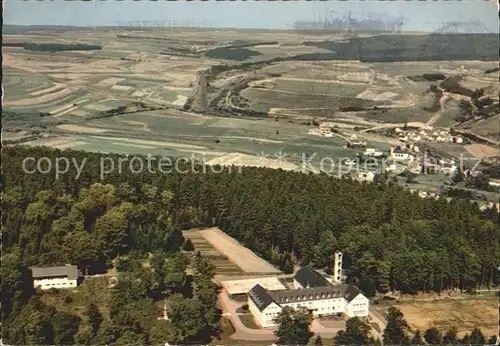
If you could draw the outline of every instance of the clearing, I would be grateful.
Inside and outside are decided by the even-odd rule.
[[[444,333],[452,326],[457,327],[459,336],[463,336],[466,333],[470,333],[474,327],[479,327],[487,339],[498,332],[498,299],[493,295],[486,296],[470,297],[463,296],[455,298],[448,298],[437,300],[427,300],[403,301],[396,305],[403,313],[406,320],[413,330],[419,329],[423,331],[431,327],[436,327]]]
[[[211,264],[215,265],[216,274],[225,277],[239,276],[244,275],[244,272],[235,264],[228,259],[228,257],[223,254],[219,251],[209,242],[205,238],[201,233],[200,235],[200,230],[195,229],[193,230],[182,231],[183,235],[186,239],[190,239],[195,249],[195,251],[199,251],[201,255],[209,260]]]
[[[200,234],[208,241],[219,251],[228,257],[233,262],[238,265],[241,269],[247,273],[280,273],[280,271],[272,265],[242,245],[240,243],[217,228],[208,228],[210,229],[199,230]]]

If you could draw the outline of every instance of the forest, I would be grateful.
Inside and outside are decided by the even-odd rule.
[[[358,284],[366,294],[391,290],[408,293],[454,289],[466,290],[498,284],[500,237],[499,215],[495,208],[480,211],[478,205],[465,200],[423,199],[390,181],[379,179],[377,184],[361,183],[345,179],[341,180],[322,174],[316,175],[261,168],[226,169],[219,173],[209,169],[203,174],[194,172],[165,174],[144,172],[136,173],[126,169],[120,174],[110,174],[100,180],[99,154],[41,148],[10,147],[3,150],[2,161],[3,246],[6,252],[19,251],[22,260],[30,265],[53,264],[64,259],[78,262],[78,258],[66,258],[80,251],[67,251],[78,246],[78,237],[66,237],[75,244],[60,243],[69,232],[81,231],[82,244],[101,244],[103,256],[99,263],[131,250],[153,251],[155,247],[164,247],[173,241],[167,237],[179,238],[180,230],[194,227],[217,226],[266,259],[276,262],[276,255],[288,256],[301,265],[311,264],[318,268],[330,267],[334,249],[345,252],[345,270],[349,281]],[[80,161],[86,157],[85,167],[77,181],[74,168],[56,180],[53,174],[25,174],[22,170],[22,159],[29,156],[54,158],[62,156]]]
[[[334,250],[339,249],[344,253],[344,269],[348,281],[357,285],[370,297],[379,292],[397,291],[410,294],[422,291],[469,290],[497,285],[500,249],[499,215],[495,208],[480,211],[478,205],[465,200],[423,199],[390,181],[378,178],[376,184],[361,183],[347,179],[340,180],[323,174],[306,174],[261,168],[207,170],[202,174],[188,163],[178,171],[166,174],[125,170],[120,174],[110,174],[101,179],[100,162],[103,154],[44,148],[12,146],[2,150],[2,237],[3,242],[2,289],[2,314],[5,328],[26,320],[23,316],[33,315],[29,310],[46,311],[30,287],[28,266],[76,264],[92,273],[104,272],[118,256],[143,257],[152,254],[175,258],[183,242],[181,230],[195,227],[216,226],[277,266],[290,268],[290,262],[322,268],[331,267]],[[21,163],[25,157],[48,158],[54,162],[59,156],[86,162],[78,180],[74,166],[57,180],[53,173],[26,174]],[[153,286],[169,285],[164,279],[146,279],[158,284],[142,287],[139,293],[129,293],[134,297],[130,302],[152,299]],[[50,327],[49,318],[61,318],[50,311],[37,317],[32,331]],[[29,337],[11,332],[11,338],[21,344],[28,343]],[[144,339],[149,335],[144,326],[132,331]],[[154,272],[167,274],[172,270],[159,264]],[[180,341],[198,334],[194,332],[173,339]],[[193,299],[190,293],[181,293],[179,299]],[[131,333],[120,330],[118,338]],[[116,162],[120,156],[106,154]],[[182,279],[182,287],[191,287]],[[206,301],[214,298],[207,292]],[[207,325],[215,323],[211,316]]]

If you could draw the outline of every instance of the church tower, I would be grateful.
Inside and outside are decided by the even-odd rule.
[[[341,284],[342,282],[342,274],[343,276],[342,269],[342,264],[343,254],[339,251],[335,251],[334,257],[333,270],[333,281],[336,283]]]

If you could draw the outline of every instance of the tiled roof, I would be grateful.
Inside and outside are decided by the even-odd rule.
[[[310,287],[320,287],[329,286],[330,284],[324,277],[309,266],[305,266],[298,270],[294,277],[300,284],[302,286],[305,288]]]
[[[262,311],[268,306],[275,301],[273,299],[269,294],[268,291],[264,288],[261,285],[257,284],[250,290],[248,294],[259,310]]]
[[[355,286],[348,284],[343,285],[344,287],[344,298],[349,302],[351,302],[360,292]]]
[[[343,298],[343,289],[342,285],[334,286],[328,285],[330,286],[317,287],[301,289],[297,289],[282,291],[270,292],[270,294],[278,304],[285,303],[297,302],[306,301],[311,301],[325,299]]]
[[[31,267],[32,273],[32,278],[53,277],[66,276],[70,280],[74,280],[78,279],[78,269],[76,265],[67,265],[69,266],[46,267]]]
[[[248,293],[250,297],[257,307],[262,311],[273,302],[279,305],[290,303],[296,303],[319,300],[328,299],[344,298],[350,303],[357,295],[361,293],[354,285],[348,284],[332,284],[321,275],[310,267],[303,267],[297,273],[295,277],[297,281],[306,287],[308,282],[310,283],[309,288],[304,288],[287,290],[273,291],[268,291],[259,284],[255,285]]]

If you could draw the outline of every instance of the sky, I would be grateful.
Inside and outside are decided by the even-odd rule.
[[[291,29],[294,21],[311,20],[328,17],[344,17],[351,11],[353,18],[363,18],[368,13],[394,18],[403,17],[403,31],[420,31],[431,32],[437,30],[448,22],[481,22],[480,26],[466,26],[470,29],[477,28],[476,32],[499,32],[499,20],[496,1],[475,0],[453,1],[358,1],[354,0],[344,1],[312,1],[280,2],[246,1],[222,2],[208,1],[204,2],[196,1],[191,2],[181,1],[174,2],[162,0],[155,2],[144,0],[140,1],[92,0],[87,2],[77,1],[50,0],[36,1],[6,0],[4,6],[4,24],[29,25],[101,26],[133,25],[152,26],[158,25],[166,27],[179,26],[255,29]]]

